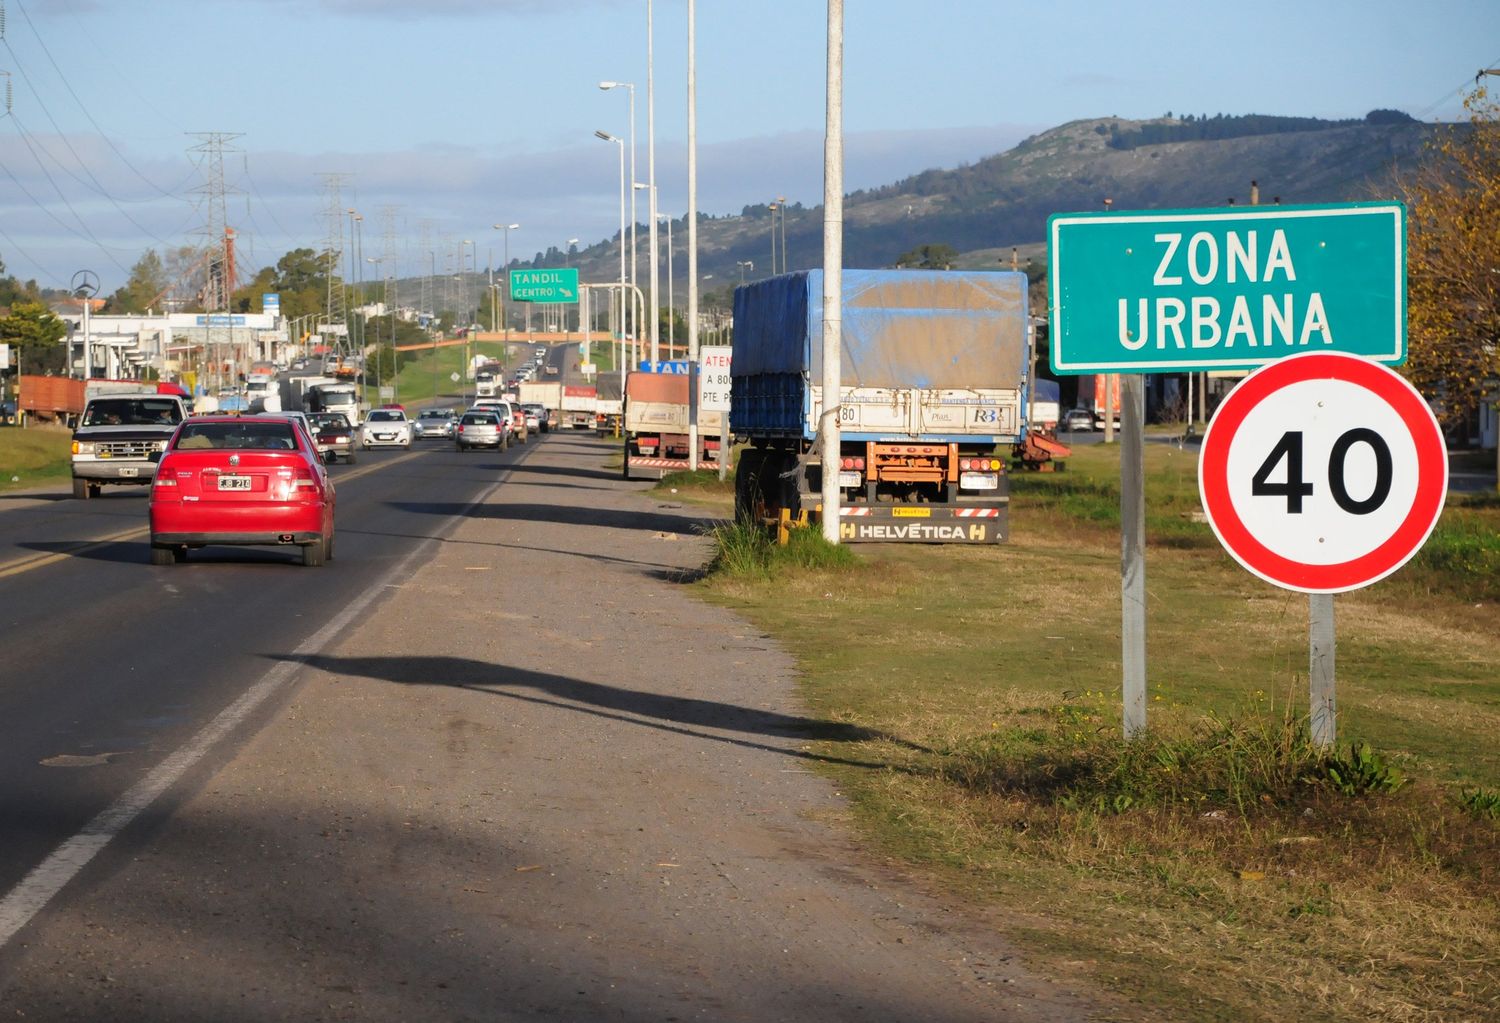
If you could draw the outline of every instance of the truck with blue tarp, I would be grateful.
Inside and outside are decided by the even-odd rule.
[[[813,270],[776,276],[735,290],[730,431],[748,446],[739,459],[735,481],[737,514],[763,521],[798,520],[821,511],[822,473],[837,471],[841,498],[839,534],[844,541],[1001,542],[1008,538],[1008,463],[1011,447],[1026,440],[1032,339],[1028,329],[1027,278],[1023,273],[978,271],[843,270],[841,313],[841,392],[833,406],[842,434],[838,453],[819,451],[818,426],[826,408],[822,388],[823,271]]]

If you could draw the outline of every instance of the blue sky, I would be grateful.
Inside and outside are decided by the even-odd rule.
[[[201,242],[203,172],[189,132],[239,132],[225,161],[228,222],[239,231],[242,273],[299,246],[320,248],[328,236],[323,174],[342,174],[342,204],[361,211],[364,253],[380,253],[384,208],[393,207],[398,267],[405,276],[471,238],[479,266],[501,262],[502,234],[490,225],[511,221],[510,255],[523,258],[576,237],[583,246],[615,234],[619,220],[618,149],[593,137],[596,128],[628,138],[626,90],[600,91],[600,79],[635,82],[637,179],[647,179],[647,0],[0,0],[6,14],[0,69],[12,72],[13,109],[0,123],[0,257],[15,276],[63,287],[76,269],[92,269],[112,290],[144,250]],[[927,168],[957,166],[1009,148],[1029,134],[1075,119],[1113,115],[1137,119],[1172,112],[1358,117],[1377,107],[1399,108],[1423,120],[1455,120],[1477,69],[1500,65],[1500,0],[1300,0],[1257,3],[943,0],[847,0],[845,15],[846,190],[881,185]],[[820,0],[697,0],[699,210],[719,216],[782,195],[810,206],[822,200],[826,4]],[[686,0],[655,0],[656,179],[661,209],[680,216],[686,209]]]

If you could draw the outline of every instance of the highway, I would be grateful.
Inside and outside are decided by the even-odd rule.
[[[355,464],[330,467],[337,489],[336,561],[321,569],[302,568],[294,552],[263,548],[204,548],[179,566],[151,567],[146,540],[146,488],[107,488],[100,498],[85,502],[57,493],[0,496],[0,664],[0,866],[0,891],[8,890],[63,839],[74,833],[192,735],[266,671],[266,652],[292,650],[424,543],[451,528],[454,518],[536,446],[460,454],[445,441],[427,441],[407,452],[365,451]]]

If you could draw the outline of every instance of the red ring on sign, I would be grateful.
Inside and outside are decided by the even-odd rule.
[[[1379,364],[1361,357],[1334,353],[1308,353],[1285,358],[1256,371],[1235,387],[1220,405],[1205,434],[1201,449],[1200,496],[1211,525],[1226,548],[1249,570],[1271,582],[1292,589],[1322,593],[1342,592],[1365,586],[1392,573],[1414,555],[1434,527],[1444,505],[1448,483],[1446,450],[1436,419],[1418,392],[1403,378]],[[1372,551],[1348,561],[1326,565],[1311,565],[1285,558],[1266,547],[1245,526],[1230,500],[1227,473],[1228,455],[1235,436],[1251,411],[1270,394],[1288,385],[1315,379],[1333,380],[1355,384],[1384,400],[1404,422],[1416,447],[1418,482],[1410,511],[1390,537]]]

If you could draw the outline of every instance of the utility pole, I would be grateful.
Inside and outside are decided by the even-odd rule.
[[[337,304],[335,300],[334,275],[342,258],[343,246],[343,224],[346,213],[341,197],[342,184],[351,176],[345,173],[333,172],[319,175],[323,181],[325,198],[323,212],[327,232],[325,246],[325,269],[327,288],[323,329],[319,331],[326,346],[335,326],[343,325],[346,321],[343,288],[337,288]]]

